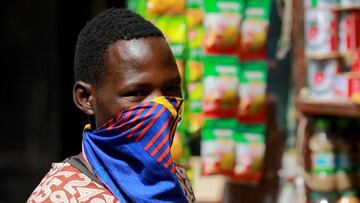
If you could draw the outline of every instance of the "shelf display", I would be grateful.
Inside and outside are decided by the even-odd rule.
[[[185,164],[188,157],[187,149],[189,140],[200,137],[201,141],[200,147],[203,175],[223,174],[236,181],[254,184],[260,181],[265,150],[266,112],[266,87],[267,73],[266,50],[266,39],[269,26],[270,1],[252,0],[199,0],[177,1],[145,0],[129,0],[128,6],[154,23],[164,34],[175,56],[180,73],[183,79],[183,93],[185,100],[183,120],[177,131],[172,148],[176,161]],[[241,150],[238,146],[243,146]]]
[[[306,71],[307,85],[300,92],[295,104],[299,114],[298,139],[299,144],[298,151],[304,171],[303,177],[306,183],[308,202],[359,202],[358,190],[360,185],[356,182],[359,169],[356,157],[359,151],[358,123],[360,119],[360,109],[358,97],[360,84],[358,68],[358,53],[360,48],[359,39],[360,34],[359,23],[360,10],[358,8],[359,1],[345,1],[338,0],[334,1],[310,0],[304,2],[304,34],[304,61],[306,65]]]

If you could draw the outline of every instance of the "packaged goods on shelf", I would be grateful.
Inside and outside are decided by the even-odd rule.
[[[172,141],[171,150],[172,160],[179,164],[186,165],[187,162],[190,157],[190,150],[188,144],[189,141],[186,135],[185,128],[185,123],[184,121],[180,121],[176,130],[174,137]]]
[[[217,56],[209,55],[204,57],[204,65],[203,94],[203,111],[206,116],[217,117],[236,117],[239,100],[238,94],[239,82],[240,64],[237,58],[232,56],[219,55]]]
[[[205,35],[203,43],[204,48],[207,53],[218,54],[236,54],[239,45],[240,37],[239,33],[243,7],[244,7],[244,2],[240,0],[205,0],[204,6],[205,8],[205,15],[204,19]]]
[[[187,94],[186,107],[188,120],[187,127],[188,132],[192,135],[198,135],[203,127],[204,118],[203,114],[202,105],[202,100],[203,86],[202,82],[192,82],[188,84],[187,85]]]
[[[185,13],[185,5],[186,1],[184,0],[147,0],[146,5],[146,13],[148,16],[152,16],[171,15],[184,15]]]
[[[234,137],[236,144],[236,163],[232,179],[236,181],[242,182],[253,183],[258,183],[262,175],[263,161],[265,153],[265,124],[241,124],[237,127],[239,132]]]
[[[265,106],[266,96],[267,70],[267,65],[265,61],[254,61],[250,62],[242,63],[242,69],[240,72],[240,80],[239,93],[240,101],[238,111],[238,117],[239,121],[244,122],[260,122],[260,123],[265,121],[265,112],[266,104]]]
[[[360,48],[360,12],[352,10],[353,11],[345,11],[341,12],[340,16],[339,27],[339,51],[343,53],[346,53],[354,51]]]
[[[336,184],[335,169],[336,165],[335,160],[335,146],[334,139],[329,132],[330,124],[328,120],[318,119],[315,124],[315,130],[314,135],[310,138],[309,145],[311,152],[311,177],[308,181],[308,185],[315,191],[320,192],[336,192]]]
[[[185,50],[187,41],[187,37],[186,20],[185,16],[159,16],[161,17],[154,18],[153,21],[164,34],[167,40],[174,55],[179,69],[180,75],[184,78],[185,56]]]
[[[304,3],[304,7],[307,8],[326,8],[324,9],[336,8],[338,5],[338,0],[305,0]]]
[[[240,34],[241,36],[239,52],[239,57],[241,61],[261,60],[266,58],[266,46],[267,34],[269,26],[270,1],[250,0],[252,1],[248,1],[247,7],[245,8],[245,12],[244,19],[241,25],[241,29]]]
[[[313,99],[318,99],[322,100],[331,99],[334,97],[334,91],[333,85],[336,85],[335,79],[340,71],[340,65],[338,59],[329,59],[327,60],[310,60],[308,66],[308,78],[309,96]]]
[[[318,55],[335,54],[338,50],[338,36],[337,38],[338,30],[338,13],[334,11],[330,10],[320,10],[310,9],[305,11],[305,35],[306,39],[305,50],[306,54],[311,55]]]
[[[203,0],[188,0],[186,5],[187,9],[186,13],[187,19],[187,24],[189,28],[190,29],[195,27],[202,26],[203,21],[204,17],[204,10],[203,8],[204,4]]]
[[[336,75],[334,79],[333,85],[334,95],[336,99],[343,100],[348,100],[352,99],[356,100],[360,93],[360,73],[359,73],[347,72],[349,73],[344,73]]]
[[[223,174],[232,174],[234,168],[235,162],[235,143],[233,138],[237,132],[237,121],[234,119],[209,119],[205,121],[205,125],[202,134],[201,148],[202,164],[202,175]]]
[[[348,8],[355,7],[360,7],[360,1],[358,0],[339,0],[339,5],[342,7]]]

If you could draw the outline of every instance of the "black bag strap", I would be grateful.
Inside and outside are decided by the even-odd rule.
[[[105,186],[104,185],[100,179],[91,171],[87,163],[83,159],[81,154],[67,158],[64,162],[66,162],[70,164],[70,165],[74,167],[87,176],[92,180],[101,185],[101,186]]]

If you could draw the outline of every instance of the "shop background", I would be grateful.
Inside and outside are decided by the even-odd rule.
[[[86,117],[80,113],[73,104],[72,99],[73,71],[73,59],[75,44],[79,31],[91,17],[108,7],[124,7],[124,1],[118,0],[79,0],[75,1],[39,0],[15,0],[11,1],[2,1],[0,8],[0,26],[1,32],[0,37],[1,97],[1,119],[0,126],[1,130],[0,153],[0,203],[15,203],[24,202],[51,166],[51,162],[58,162],[69,156],[80,152],[82,127],[86,122]]]

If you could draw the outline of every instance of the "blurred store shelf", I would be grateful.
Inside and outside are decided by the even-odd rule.
[[[349,117],[356,118],[360,118],[360,106],[350,101],[342,100],[320,100],[322,101],[308,99],[298,98],[296,102],[297,109],[304,114],[309,115],[336,116]]]

